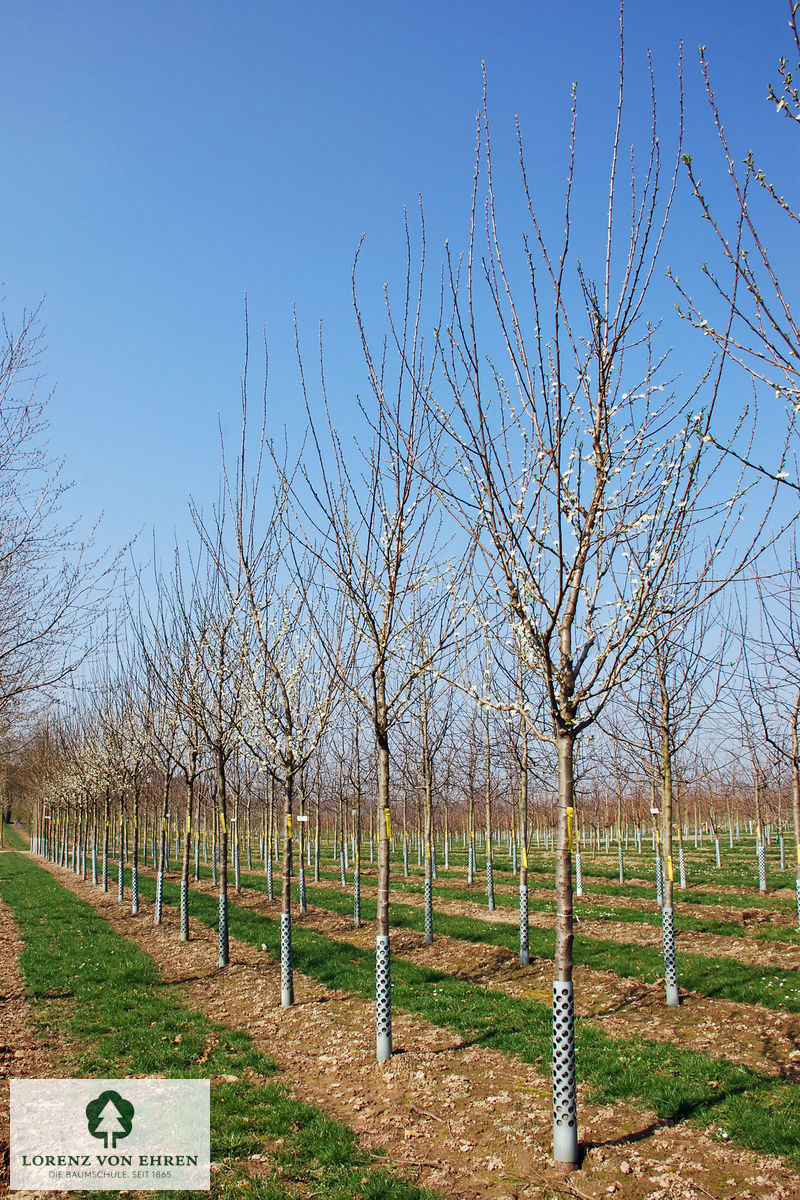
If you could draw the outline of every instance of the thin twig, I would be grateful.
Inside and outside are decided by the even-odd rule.
[[[429,1118],[444,1124],[450,1125],[446,1120],[416,1105],[410,1105],[410,1110],[418,1113]]]

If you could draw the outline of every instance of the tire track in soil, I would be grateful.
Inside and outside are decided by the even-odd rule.
[[[216,932],[191,918],[192,942],[179,943],[177,911],[166,907],[163,926],[151,925],[152,903],[144,898],[137,918],[114,900],[65,870],[48,865],[57,880],[94,904],[119,932],[135,941],[156,960],[166,982],[178,984],[189,1002],[219,1021],[246,1030],[257,1045],[277,1059],[291,1091],[351,1126],[367,1147],[386,1150],[388,1168],[413,1170],[417,1183],[440,1189],[455,1200],[551,1200],[555,1197],[617,1197],[621,1200],[717,1200],[797,1200],[796,1177],[777,1157],[766,1158],[712,1140],[701,1130],[660,1121],[650,1112],[619,1103],[601,1107],[588,1105],[580,1084],[581,1140],[588,1149],[580,1175],[565,1180],[549,1163],[551,1124],[550,1082],[533,1065],[516,1063],[497,1052],[463,1042],[449,1032],[399,1011],[394,1015],[395,1055],[385,1067],[374,1060],[374,1003],[327,988],[295,971],[296,1004],[291,1010],[279,1007],[279,966],[270,956],[231,938],[232,963],[225,971],[218,970]],[[260,900],[258,893],[242,893],[241,898]]]

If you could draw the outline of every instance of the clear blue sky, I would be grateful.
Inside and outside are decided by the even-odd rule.
[[[229,430],[235,428],[243,344],[243,298],[247,292],[252,325],[267,327],[271,358],[271,394],[275,423],[291,422],[299,407],[291,314],[294,303],[312,357],[317,320],[324,320],[336,417],[345,425],[364,378],[350,302],[350,267],[359,236],[367,235],[362,281],[365,310],[381,302],[381,283],[402,280],[402,208],[425,198],[430,259],[438,261],[445,236],[459,245],[466,229],[481,62],[486,61],[495,134],[508,192],[514,189],[513,114],[520,114],[545,215],[560,200],[572,79],[579,80],[582,189],[578,205],[588,214],[604,202],[607,150],[616,86],[616,0],[419,0],[356,2],[153,2],[149,0],[13,2],[4,5],[0,78],[4,149],[0,209],[0,278],[8,322],[46,295],[45,388],[56,388],[51,412],[53,448],[77,484],[69,504],[91,516],[104,509],[104,540],[118,545],[140,526],[154,527],[165,549],[174,525],[185,534],[187,496],[206,502],[214,496],[218,466],[217,412]],[[706,43],[728,130],[740,153],[757,144],[769,167],[787,144],[764,96],[780,53],[789,51],[785,0],[676,0],[667,4],[628,0],[626,21],[631,111],[646,105],[645,50],[653,49],[666,139],[670,146],[674,127],[676,61],[680,38],[686,45],[687,149],[710,163],[700,174],[712,179],[719,163],[699,82],[697,46]],[[671,245],[685,279],[705,257],[703,234],[683,184]]]

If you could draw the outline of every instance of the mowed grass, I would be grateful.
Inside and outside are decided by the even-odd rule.
[[[681,987],[709,997],[756,1004],[773,1009],[800,1013],[800,972],[738,963],[735,959],[721,956],[712,958],[686,952],[678,946],[678,974]],[[621,977],[652,982],[662,977],[664,969],[662,949],[579,935],[575,939],[573,951],[576,965],[612,972]],[[434,912],[434,927],[439,933],[465,941],[503,947],[517,953],[519,946],[519,931],[514,925]],[[307,890],[309,900],[323,908],[343,914],[352,913],[352,899],[341,891],[312,887]],[[390,909],[390,924],[397,928],[424,930],[424,914],[421,908],[393,903]],[[555,931],[530,927],[529,932],[530,953],[539,958],[553,959],[555,943]],[[377,902],[364,896],[361,906],[362,920],[375,920]]]
[[[758,1004],[777,1011],[800,1012],[800,971],[739,963],[733,958],[703,956],[686,951],[678,944],[678,974],[680,987],[713,998],[720,998],[733,1002]],[[574,941],[575,964],[646,982],[653,982],[662,977],[664,968],[661,948],[585,936],[581,932]],[[434,931],[465,941],[503,947],[517,953],[519,946],[518,928],[512,924],[444,914],[436,911],[434,906]],[[352,891],[307,884],[307,898],[321,908],[344,915],[352,914]],[[424,929],[423,909],[393,901],[390,908],[390,926],[420,931]],[[554,955],[555,931],[531,926],[529,930],[530,954],[538,958],[552,959]],[[376,902],[365,888],[362,893],[361,914],[363,921],[375,921]],[[242,873],[243,884],[263,893],[267,892],[267,881],[260,875]],[[202,867],[201,876],[210,877],[210,870]]]
[[[670,1044],[612,1038],[587,1022],[579,1022],[576,1032],[578,1077],[590,1085],[590,1099],[597,1104],[623,1100],[652,1109],[659,1120],[689,1120],[701,1126],[713,1125],[730,1140],[758,1152],[776,1154],[800,1166],[800,1094],[794,1085],[718,1058]],[[498,1050],[526,1062],[541,1063],[545,1071],[551,1060],[551,1007],[531,999],[520,999],[396,958],[392,960],[392,1004],[453,1032],[468,1042]],[[292,931],[296,969],[330,987],[374,998],[374,953],[314,932],[295,921]],[[230,919],[231,935],[257,947],[263,945],[276,961],[280,953],[280,924],[275,918],[237,905],[232,894]],[[207,893],[193,893],[190,908],[196,918],[213,929],[217,919],[217,898]],[[178,885],[167,881],[164,893],[165,903],[178,905]],[[143,877],[143,894],[154,896],[155,880]]]
[[[435,1194],[373,1165],[373,1157],[359,1147],[355,1134],[346,1126],[330,1119],[321,1109],[294,1099],[279,1079],[276,1062],[256,1049],[247,1034],[224,1027],[183,1003],[176,989],[164,985],[153,960],[128,939],[120,936],[94,908],[58,884],[46,870],[15,853],[0,857],[0,895],[13,911],[25,944],[19,961],[37,1021],[47,1030],[62,1031],[77,1048],[66,1063],[57,1064],[77,1077],[211,1077],[212,1160],[225,1166],[212,1174],[212,1196],[221,1200],[284,1200],[288,1196],[316,1196],[331,1200],[435,1200]],[[251,1155],[268,1155],[255,1174]],[[195,1193],[170,1193],[190,1200]]]
[[[27,843],[17,828],[12,825],[3,824],[3,837],[5,848],[19,850],[25,850],[28,848]]]
[[[713,847],[708,846],[696,852],[687,848],[687,889],[681,890],[676,879],[675,896],[676,914],[680,920],[683,903],[703,907],[711,905],[784,914],[787,918],[786,927],[747,928],[747,935],[768,940],[789,941],[797,939],[794,873],[790,863],[794,851],[786,839],[786,868],[781,870],[775,860],[777,853],[774,846],[768,849],[767,864],[768,894],[759,893],[754,843],[729,851],[723,845],[721,870],[716,868]],[[655,901],[655,862],[648,843],[640,856],[633,848],[625,856],[625,884],[619,884],[616,852],[595,856],[584,851],[583,862],[584,898],[575,900],[578,907],[592,904],[596,895],[614,899],[634,898]],[[464,883],[464,896],[479,902],[485,898],[485,859],[481,850],[474,885],[466,888],[466,858],[461,852],[451,853],[449,869],[443,867],[443,855],[439,853],[438,874],[441,880]],[[552,852],[533,848],[529,863],[529,881],[531,889],[552,888],[555,882]],[[416,863],[416,855],[410,855],[408,878],[403,875],[402,854],[392,855],[392,875],[400,887],[421,885],[423,871]],[[517,887],[517,879],[511,872],[511,864],[504,846],[494,854],[495,886]],[[338,861],[332,864],[327,847],[322,859],[322,876],[334,883],[339,879]],[[375,868],[362,854],[362,876],[366,879],[375,874]],[[514,903],[514,899],[499,892],[496,897],[498,907]],[[531,897],[531,910],[536,911],[534,902],[544,905],[543,911],[547,911],[548,902]],[[728,933],[722,929],[708,928],[702,931]],[[441,892],[450,896],[454,889],[449,887]],[[686,929],[696,928],[687,917]],[[620,915],[618,919],[638,919],[634,916]]]
[[[692,899],[677,892],[675,904],[675,928],[677,932],[699,932],[721,936],[789,943],[798,942],[798,928],[787,925],[775,926],[771,924],[744,926],[741,922],[689,915],[683,912],[683,902]],[[606,919],[661,928],[660,910],[616,907],[595,903],[590,895],[574,899],[575,912],[582,918],[598,920]],[[434,898],[486,904],[485,891],[481,891],[482,879],[473,887],[434,886]],[[412,895],[423,893],[424,886],[416,871],[413,877],[405,878],[402,874],[393,876],[393,888]],[[518,897],[496,890],[495,907],[499,910],[509,910],[509,919],[513,919],[513,911],[518,908]],[[555,913],[555,901],[529,895],[529,912]],[[375,887],[376,877],[375,871],[365,874],[362,870],[362,888]],[[322,871],[323,882],[336,883],[339,874],[329,871]],[[647,893],[647,899],[655,900],[655,889]],[[350,873],[348,883],[353,880]]]

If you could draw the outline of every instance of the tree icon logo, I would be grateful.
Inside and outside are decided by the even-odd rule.
[[[102,1093],[88,1104],[85,1110],[89,1131],[94,1137],[104,1139],[104,1148],[109,1149],[109,1137],[111,1140],[110,1149],[115,1149],[117,1140],[128,1136],[131,1132],[134,1114],[134,1106],[115,1091],[109,1090]]]

